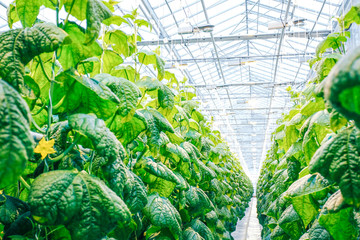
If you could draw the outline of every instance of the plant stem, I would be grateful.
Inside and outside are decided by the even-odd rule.
[[[38,125],[32,117],[31,116],[31,121],[35,128],[40,132],[44,134],[46,134],[46,131],[40,128],[40,126],[38,126]]]
[[[73,8],[75,1],[76,0],[73,0],[70,8],[68,13],[64,22],[63,29],[65,29],[66,25],[68,22],[69,17]]]
[[[147,92],[147,90],[145,90],[144,93],[139,102],[138,105],[141,105],[141,103],[143,100]]]
[[[56,162],[60,160],[68,154],[73,148],[77,143],[79,140],[81,135],[79,134],[78,133],[75,137],[74,141],[73,142],[66,150],[56,157],[54,158],[49,158],[52,163]]]
[[[56,3],[56,24],[58,28],[59,26],[59,0],[57,0]]]
[[[30,186],[25,180],[25,178],[24,180],[22,176],[21,175],[19,179],[23,186],[28,190],[30,190],[31,187]]]
[[[46,78],[50,83],[51,81],[51,80],[49,76],[47,74],[44,67],[43,62],[40,56],[38,56],[39,62],[42,70]]]
[[[47,103],[43,104],[43,106],[35,113],[30,114],[33,116],[39,115],[37,114],[40,114],[41,111],[44,110],[45,106],[46,108]]]
[[[51,127],[52,119],[52,99],[54,88],[55,72],[55,68],[56,54],[57,56],[56,51],[54,53],[52,67],[52,76],[50,84],[49,95],[48,113],[48,121],[47,136],[47,140],[49,140],[50,136]]]

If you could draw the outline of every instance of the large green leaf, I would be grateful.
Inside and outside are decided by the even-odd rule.
[[[25,65],[34,57],[42,53],[55,51],[63,42],[67,35],[64,31],[52,24],[48,23],[39,23],[30,28],[12,30],[5,32],[0,35],[0,77],[6,79],[10,84],[16,88],[23,84],[23,78],[25,74]]]
[[[204,215],[209,212],[213,210],[214,210],[214,206],[209,198],[202,189],[195,187],[190,186],[189,190],[186,191],[186,199],[189,206],[189,210],[193,215],[195,217]]]
[[[337,111],[344,115],[347,119],[351,120],[355,120],[357,124],[360,124],[360,97],[359,90],[360,92],[359,70],[360,68],[357,63],[360,57],[360,48],[356,48],[348,54],[341,58],[341,59],[333,68],[326,80],[324,91],[325,97]]]
[[[86,20],[87,24],[86,33],[86,39],[85,43],[86,45],[90,45],[92,43],[98,38],[100,29],[101,29],[101,23],[112,16],[111,12],[105,4],[98,0],[87,0]]]
[[[347,203],[356,206],[360,206],[360,143],[359,139],[360,135],[359,131],[356,127],[352,127],[343,130],[334,137],[321,146],[314,155],[309,166],[311,172],[318,172],[324,176],[324,177],[336,182],[339,186],[344,198]]]
[[[302,147],[307,165],[316,151],[319,147],[321,142],[322,142],[326,135],[332,132],[330,129],[330,118],[328,112],[324,110],[325,111],[320,111],[311,116],[303,125],[301,129],[301,134],[303,134],[303,138]]]
[[[166,165],[161,162],[156,162],[150,158],[146,158],[143,163],[142,166],[143,169],[153,175],[160,178],[170,181],[174,183],[178,186],[182,186],[183,185],[180,179],[174,174],[172,170],[167,167]]]
[[[126,177],[124,191],[124,200],[127,205],[133,214],[134,213],[135,213],[142,210],[146,204],[147,202],[147,192],[146,188],[144,184],[138,176],[131,171],[127,169],[126,172]]]
[[[215,239],[211,231],[206,225],[206,224],[201,221],[198,219],[194,220],[190,223],[191,228],[200,235],[203,239],[208,240],[213,240]]]
[[[138,52],[138,61],[143,64],[148,65],[150,64],[154,66],[154,69],[157,69],[158,74],[157,77],[158,80],[162,80],[164,78],[165,74],[164,65],[165,67],[165,61],[161,58],[154,52],[151,52],[146,50],[142,50]]]
[[[79,173],[70,171],[59,171],[46,172],[33,181],[28,200],[30,208],[35,220],[42,224],[49,225],[65,225],[69,230],[73,239],[81,239],[96,240],[106,236],[107,233],[115,227],[118,221],[125,223],[129,222],[131,218],[131,213],[123,201],[99,179],[89,175],[84,171]]]
[[[161,85],[163,86],[158,90],[158,99],[161,107],[163,108],[172,109],[174,106],[174,99],[175,95],[174,94],[171,90],[170,88],[165,85]]]
[[[150,220],[151,224],[164,228],[169,228],[176,240],[177,239],[181,238],[181,218],[179,213],[176,209],[170,202],[166,197],[160,197],[156,192],[148,196],[148,202],[143,211],[144,215]]]
[[[204,238],[197,232],[193,229],[193,228],[189,227],[185,229],[183,233],[183,239],[186,240],[204,240]]]
[[[87,113],[95,113],[100,118],[106,119],[112,116],[117,110],[117,106],[120,102],[119,98],[104,84],[88,77],[78,75],[72,70],[63,72],[56,77],[56,82],[52,101],[54,106],[53,110],[55,114]]]
[[[143,121],[146,125],[147,129],[147,134],[150,138],[150,146],[154,147],[159,148],[162,144],[163,143],[160,137],[160,134],[163,130],[163,132],[167,131],[173,133],[174,131],[173,127],[172,126],[166,118],[160,113],[157,110],[150,108],[146,109],[144,109],[137,112],[137,117]]]
[[[125,117],[128,115],[132,116],[135,112],[139,96],[141,98],[141,93],[137,86],[133,83],[126,79],[114,77],[110,75],[106,74],[98,74],[94,78],[110,88],[113,93],[119,98],[120,102],[118,113],[123,117]]]
[[[75,130],[88,137],[92,142],[95,149],[100,156],[107,158],[110,162],[120,158],[121,160],[125,158],[126,154],[125,150],[121,144],[117,139],[113,133],[107,128],[104,121],[93,116],[84,114],[75,114],[68,117],[70,127]]]
[[[303,229],[300,217],[299,216],[291,204],[282,214],[279,220],[278,221],[279,226],[290,236],[291,236],[291,239],[299,239],[301,236],[304,229]]]
[[[319,211],[319,207],[315,199],[320,199],[324,198],[330,189],[330,184],[321,175],[317,174],[311,175],[310,174],[303,177],[292,184],[285,193],[285,197],[291,199],[294,208],[301,218],[305,226],[309,226],[307,225],[313,220],[314,220]]]
[[[140,88],[145,89],[147,91],[153,91],[158,89],[161,88],[162,84],[159,80],[150,78],[151,77],[146,77],[144,78],[143,78],[139,81],[136,82],[136,85]],[[129,80],[131,80],[130,78]]]
[[[71,15],[75,17],[79,20],[82,21],[86,19],[87,9],[88,0],[63,0],[64,5],[66,12],[71,13]]]
[[[189,162],[190,160],[190,158],[188,154],[183,148],[176,144],[174,144],[170,142],[171,143],[166,144],[166,150],[167,154],[165,154],[171,158],[171,161],[178,162],[181,160],[182,161]]]
[[[30,115],[28,107],[26,103],[17,92],[17,91],[4,81],[0,79],[0,189],[17,181],[19,177],[24,170],[28,159],[30,159],[33,153],[33,139],[31,135],[29,126],[30,122]]]
[[[125,146],[134,140],[141,132],[145,131],[147,127],[145,122],[144,117],[141,113],[135,112],[134,116],[129,120],[127,120],[123,118],[119,115],[114,116],[113,119],[109,119],[106,124],[110,127],[109,128],[116,136],[122,143]]]
[[[310,240],[314,239],[319,240],[330,240],[332,239],[328,231],[323,227],[319,224],[318,220],[315,220],[311,227],[300,239],[301,240]]]
[[[0,194],[0,223],[8,227],[9,226],[21,215],[29,211],[29,207],[27,203],[21,200],[14,197],[3,194]]]
[[[16,7],[19,18],[24,28],[27,27],[31,27],[34,23],[39,13],[40,7],[42,4],[41,0],[34,0],[30,1],[24,0],[16,0]]]
[[[66,45],[62,46],[59,52],[60,54],[59,60],[64,70],[66,70],[72,67],[76,67],[82,60],[88,59],[92,57],[99,56],[102,54],[102,49],[98,43],[94,42],[88,45],[84,45],[85,40],[86,38],[84,29],[76,24],[72,22],[68,22],[64,29],[68,33],[70,40],[71,38],[71,43]],[[85,0],[80,2],[86,2]],[[79,0],[74,0],[77,1]]]
[[[129,57],[131,52],[130,51],[130,47],[128,41],[128,35],[122,31],[120,30],[112,30],[114,31],[110,31],[106,32],[104,39],[104,42],[109,45],[111,45],[113,50],[118,53],[123,55],[125,57]]]
[[[350,10],[342,17],[340,18],[339,25],[342,29],[346,29],[350,27],[352,23],[360,24],[360,6],[358,5],[354,5],[356,6],[352,6]]]
[[[327,201],[323,207],[320,214],[319,221],[320,225],[326,228],[334,239],[335,240],[345,240],[356,239],[359,234],[359,230],[355,228],[355,224],[353,212],[353,208],[347,206],[340,191],[335,192]]]
[[[347,37],[350,37],[350,32],[345,32],[339,33],[335,32],[328,35],[324,40],[319,43],[316,49],[316,54],[317,56],[321,56],[324,53],[330,48],[334,50],[341,49],[343,43],[347,42]]]
[[[104,50],[102,57],[102,73],[111,73],[112,69],[113,69],[117,66],[123,63],[123,60],[121,56],[117,53],[113,51],[109,50]]]

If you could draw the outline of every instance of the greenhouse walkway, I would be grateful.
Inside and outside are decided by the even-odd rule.
[[[257,201],[256,197],[253,197],[246,211],[244,218],[240,221],[237,224],[235,232],[232,233],[234,240],[260,240],[261,238],[261,227],[257,218],[257,209],[256,207]]]

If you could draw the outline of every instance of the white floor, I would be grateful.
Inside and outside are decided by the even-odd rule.
[[[256,204],[257,200],[256,197],[253,197],[246,211],[245,215],[242,220],[237,223],[236,231],[232,233],[234,240],[261,240],[261,226],[257,218],[257,213]]]

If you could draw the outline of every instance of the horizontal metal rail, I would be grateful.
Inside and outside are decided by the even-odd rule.
[[[167,39],[164,43],[164,39],[155,40],[147,41],[141,41],[137,43],[138,46],[161,45],[187,44],[196,43],[205,43],[212,42],[212,37],[202,37],[204,38],[199,38],[177,39]],[[249,40],[264,39],[268,39],[279,38],[281,35],[281,33],[267,33],[265,34],[250,34],[246,35],[228,36],[224,36],[214,37],[214,42],[229,41],[240,41]],[[332,32],[329,30],[321,30],[317,31],[309,32],[311,31],[288,32],[284,34],[289,37],[300,38],[314,38],[321,37],[319,38],[325,37]]]

